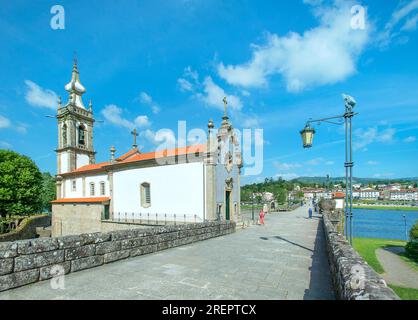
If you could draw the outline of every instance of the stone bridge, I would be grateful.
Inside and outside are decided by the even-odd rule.
[[[307,220],[304,208],[294,212],[268,216],[265,227],[255,226],[242,230],[237,227],[237,232],[229,235],[126,260],[104,265],[100,267],[69,274],[65,276],[65,289],[53,289],[49,280],[6,291],[0,293],[0,299],[333,299],[334,297],[326,255],[322,226],[319,219]]]
[[[292,212],[268,215],[265,226],[254,226],[244,229],[237,228],[235,233],[142,256],[132,258],[65,275],[63,286],[56,286],[55,279],[39,282],[11,290],[0,292],[0,299],[182,299],[243,299],[252,300],[256,299],[277,300],[329,299],[342,298],[334,294],[333,279],[327,259],[327,239],[321,217],[315,215],[313,219],[307,219],[307,208],[300,208]]]

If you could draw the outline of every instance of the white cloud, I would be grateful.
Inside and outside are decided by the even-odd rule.
[[[145,92],[141,92],[140,95],[140,99],[141,103],[147,104],[151,104],[153,102],[152,97]]]
[[[146,115],[142,116],[138,116],[135,120],[134,122],[137,128],[143,128],[151,126],[151,123]]]
[[[310,87],[336,83],[344,80],[356,72],[356,62],[369,40],[369,29],[366,25],[366,30],[355,30],[351,28],[351,1],[335,1],[335,5],[328,7],[319,6],[314,9],[315,16],[319,19],[319,26],[306,31],[302,34],[291,32],[287,35],[282,37],[275,34],[267,34],[265,45],[252,45],[253,55],[250,61],[240,65],[225,65],[221,62],[218,66],[218,74],[230,84],[246,88],[267,86],[270,76],[280,75],[284,78],[289,92],[298,92]],[[309,3],[318,5],[320,1],[308,1]]]
[[[412,143],[416,141],[418,139],[414,136],[410,136],[406,138],[403,140],[405,143]]]
[[[203,85],[203,92],[198,94],[197,93],[197,97],[201,99],[205,104],[209,106],[219,108],[217,109],[224,110],[223,98],[227,96],[228,106],[228,110],[238,110],[238,111],[242,109],[242,102],[238,96],[233,95],[229,95],[219,86],[215,83],[210,76],[205,78]]]
[[[1,148],[10,149],[12,148],[12,145],[9,143],[5,141],[0,141],[0,146]]]
[[[201,101],[207,106],[214,107],[222,111],[224,107],[223,101],[224,97],[227,97],[228,105],[228,110],[237,113],[243,108],[243,104],[239,96],[235,95],[228,95],[225,90],[215,83],[212,77],[208,76],[204,78],[203,82],[200,82],[198,72],[194,70],[189,66],[184,69],[183,76],[177,80],[180,90],[184,92],[192,92],[194,97]],[[254,124],[251,120],[249,123]]]
[[[396,133],[396,129],[390,128],[389,128],[385,130],[377,136],[377,141],[379,142],[386,143],[390,143],[394,142],[394,137]]]
[[[154,114],[158,114],[160,112],[160,108],[158,104],[154,102],[152,97],[148,94],[145,92],[141,92],[139,96],[139,99],[141,103],[149,106]]]
[[[356,150],[362,149],[364,148],[375,141],[377,136],[377,129],[375,128],[368,128],[367,130],[361,129],[357,129],[354,133],[355,137],[353,145],[353,149]]]
[[[367,146],[373,143],[378,142],[387,144],[395,142],[395,135],[397,130],[393,128],[389,128],[379,131],[377,127],[371,127],[367,129],[358,129],[354,131],[354,136],[355,136],[353,145],[353,149],[356,150],[363,149],[365,152]]]
[[[295,173],[279,173],[277,174],[276,174],[274,178],[282,178],[284,180],[292,180],[300,177],[301,176]]]
[[[199,76],[198,72],[194,70],[189,66],[184,69],[183,76],[177,80],[177,82],[179,86],[181,91],[186,92],[191,92],[195,90],[195,88],[200,86],[199,77]]]
[[[1,115],[0,116],[0,129],[2,129],[7,128],[11,126],[11,121],[7,118]]]
[[[404,31],[413,31],[417,29],[418,17],[418,15],[415,15],[415,16],[407,20],[403,26],[401,30]]]
[[[122,109],[117,106],[113,104],[107,106],[102,110],[102,114],[108,122],[114,125],[127,128],[129,129],[133,129],[135,127],[134,123],[122,117]]]
[[[15,130],[20,133],[22,134],[26,134],[27,132],[27,127],[24,125],[19,125],[15,127]]]
[[[283,171],[287,171],[292,170],[296,168],[300,168],[302,166],[298,163],[282,163],[275,161],[274,163],[273,161],[273,166],[278,170]]]
[[[409,0],[411,1],[404,2],[394,11],[391,18],[385,27],[382,33],[378,34],[377,39],[378,43],[383,47],[387,46],[395,39],[401,36],[403,31],[413,31],[417,28],[418,15],[411,16],[411,13],[415,12],[418,8],[418,0]],[[402,24],[401,28],[397,28],[397,27]],[[404,22],[405,18],[407,20]],[[404,42],[406,40],[401,40]]]
[[[317,166],[324,163],[325,161],[325,159],[323,158],[317,158],[310,160],[306,162],[307,165],[316,166]]]
[[[105,106],[101,113],[107,121],[115,126],[124,127],[128,129],[139,128],[145,128],[150,126],[151,124],[147,116],[143,115],[137,116],[134,121],[130,121],[122,116],[123,110],[119,107],[113,104]]]
[[[368,160],[367,165],[374,166],[379,165],[379,162],[375,161],[369,161]]]
[[[29,80],[24,80],[27,87],[27,90],[25,94],[25,100],[31,105],[36,107],[40,107],[47,108],[53,110],[57,110],[57,101],[58,97],[54,91],[48,89],[44,89],[35,83]]]
[[[151,144],[155,146],[159,145],[163,145],[165,150],[165,146],[170,146],[174,147],[176,143],[176,139],[174,134],[172,130],[167,129],[163,129],[156,132],[153,131],[149,129],[140,132],[139,136],[147,141]]]
[[[189,91],[193,91],[193,84],[187,80],[183,78],[179,78],[177,81],[180,88],[183,92]]]

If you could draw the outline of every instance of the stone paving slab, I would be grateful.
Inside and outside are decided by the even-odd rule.
[[[234,234],[164,251],[149,255],[134,258],[71,274],[65,276],[65,289],[51,289],[50,280],[0,293],[0,299],[172,299],[176,300],[187,299],[208,299],[213,300],[236,299],[248,300],[263,299],[271,300],[334,299],[329,268],[327,261],[322,225],[319,219],[306,219],[307,209],[301,208],[289,213],[281,213],[271,214],[266,217],[266,226],[254,226],[244,229],[240,229]]]

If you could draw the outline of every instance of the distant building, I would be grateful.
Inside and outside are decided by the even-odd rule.
[[[401,190],[397,191],[398,190],[390,191],[389,198],[390,200],[395,201],[418,201],[418,189],[409,189],[405,190]]]
[[[305,194],[304,195],[305,200],[319,199],[323,198],[324,199],[332,199],[332,191],[329,191],[322,188],[316,188],[314,189],[304,189],[301,191]]]
[[[378,200],[381,196],[381,192],[377,190],[369,188],[365,189],[363,189],[355,191],[353,191],[353,198],[363,200]]]
[[[338,210],[342,210],[344,208],[345,202],[345,193],[340,192],[336,192],[332,194],[332,199],[335,200],[336,204],[336,209]]]

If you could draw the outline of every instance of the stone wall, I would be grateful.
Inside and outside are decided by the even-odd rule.
[[[144,229],[121,230],[105,233],[94,233],[63,237],[39,239],[0,243],[0,291],[6,290],[36,282],[49,279],[61,272],[65,274],[99,266],[119,260],[142,255],[228,234],[235,232],[235,223],[219,222],[207,222],[198,224],[191,224]]]
[[[28,239],[32,239],[37,237],[37,233],[36,228],[39,227],[47,227],[51,226],[51,216],[44,214],[45,215],[32,216],[24,219],[16,229],[10,232],[4,234],[0,234],[0,242],[12,241]]]
[[[326,212],[323,212],[323,222],[328,254],[328,259],[333,283],[337,298],[344,300],[399,300],[399,297],[394,293],[392,289],[388,288],[386,283],[381,276],[376,273],[354,249],[345,239],[342,234],[338,233],[334,224],[330,219],[330,215]]]

